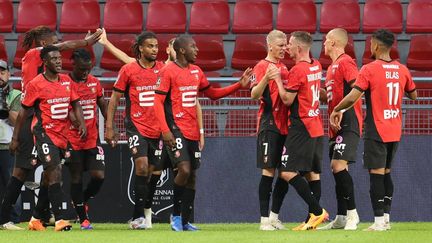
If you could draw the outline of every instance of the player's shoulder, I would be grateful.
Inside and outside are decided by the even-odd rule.
[[[270,62],[264,59],[261,60],[255,65],[253,69],[255,70],[258,69],[266,69]]]
[[[338,63],[341,65],[352,65],[357,67],[357,65],[355,61],[352,57],[347,54],[343,54],[341,57],[341,58],[338,59]]]
[[[57,75],[59,75],[59,80],[63,82],[69,82],[73,81],[69,74],[65,74],[61,73]]]
[[[198,66],[194,64],[189,64],[189,69],[191,73],[192,74],[199,73],[203,73],[202,69]]]
[[[89,74],[87,78],[88,83],[89,82],[96,83],[100,83],[100,80],[96,77],[90,74]]]

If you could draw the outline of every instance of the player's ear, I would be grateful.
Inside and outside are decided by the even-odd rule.
[[[143,51],[143,46],[139,45],[138,47],[141,54]]]

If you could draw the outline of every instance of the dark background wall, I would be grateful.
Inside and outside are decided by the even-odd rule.
[[[256,141],[254,137],[240,138],[207,138],[205,149],[202,154],[202,165],[198,172],[197,189],[195,208],[195,221],[202,223],[229,222],[259,222],[258,185],[260,177],[260,171],[256,167]],[[404,136],[398,150],[393,168],[393,179],[395,186],[395,191],[391,217],[393,221],[432,221],[432,180],[431,176],[432,148],[432,136]],[[132,166],[126,146],[122,145],[114,149],[105,148],[106,168],[106,180],[101,192],[95,199],[90,202],[90,217],[96,222],[125,222],[131,217],[133,204],[129,198],[133,199],[133,191],[129,190],[130,175]],[[363,145],[361,141],[357,162],[349,168],[355,184],[355,193],[358,211],[362,221],[371,221],[373,217],[369,196],[369,177],[367,171],[363,168],[361,156],[363,149]],[[327,147],[325,145],[322,180],[322,194],[321,203],[330,213],[332,218],[336,212],[336,206],[334,190],[334,180],[330,170]],[[306,214],[306,206],[291,186],[286,197],[279,217],[284,221],[303,221]],[[172,174],[164,178],[164,184],[157,189],[156,204],[152,211],[157,211],[156,220],[167,221],[168,216],[171,212],[172,191],[169,186]],[[27,193],[22,201],[30,201],[34,198]],[[65,172],[65,190],[68,191],[68,176]],[[29,210],[24,210],[24,218],[28,217]]]

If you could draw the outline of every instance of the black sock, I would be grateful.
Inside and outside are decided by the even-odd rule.
[[[186,187],[182,186],[177,185],[174,181],[173,185],[174,183],[173,191],[174,189],[173,202],[173,216],[180,216],[182,208],[182,200],[185,189],[185,188]]]
[[[384,212],[384,198],[385,194],[384,179],[384,175],[376,174],[370,174],[370,196],[374,212],[374,216],[378,217],[383,216]]]
[[[321,181],[319,180],[316,180],[308,182],[310,189],[313,194],[318,203],[320,201],[321,195]]]
[[[390,214],[391,208],[392,199],[393,195],[394,188],[392,180],[391,175],[392,174],[388,173],[384,175],[385,196],[384,199],[384,213]]]
[[[153,199],[154,194],[156,190],[157,183],[159,180],[161,175],[156,175],[152,174],[151,177],[149,184],[149,190],[148,195],[145,201],[145,205],[144,208],[148,209],[152,207]]]
[[[193,211],[194,202],[195,196],[195,191],[194,189],[186,188],[184,190],[182,203],[181,208],[182,206],[181,216],[182,214],[182,224],[184,225],[190,222],[190,217]]]
[[[38,199],[37,203],[34,208],[32,216],[35,218],[40,219],[45,219],[46,217],[46,212],[48,208],[49,210],[49,205],[50,201],[49,196],[49,187],[47,186],[41,185],[39,191],[38,195]]]
[[[12,176],[9,181],[7,185],[5,194],[3,198],[1,206],[0,219],[0,223],[3,224],[8,222],[11,221],[10,217],[13,206],[16,202],[21,192],[21,187],[23,186],[23,182],[16,178],[16,177]]]
[[[340,174],[342,190],[343,192],[344,200],[346,201],[347,209],[348,210],[352,210],[356,208],[354,192],[354,187],[352,178],[348,171],[346,169],[341,171],[337,174]]]
[[[62,207],[63,199],[63,192],[59,182],[55,184],[51,185],[48,187],[48,191],[49,201],[51,203],[53,212],[55,217],[56,222],[57,221],[63,219],[63,211]]]
[[[84,195],[83,202],[88,202],[89,199],[94,197],[100,190],[103,184],[104,180],[104,179],[95,178],[91,178],[85,190],[84,191]]]
[[[285,196],[288,191],[289,187],[288,182],[287,182],[283,179],[279,177],[278,177],[275,184],[273,191],[272,198],[272,207],[271,211],[274,213],[279,214],[280,210],[281,207]]]
[[[135,203],[133,215],[133,219],[138,219],[136,218],[144,217],[144,205],[148,192],[148,177],[144,176],[140,176],[136,175],[135,178]]]
[[[83,198],[84,198],[82,188],[82,183],[71,183],[71,190],[70,192],[74,207],[75,207],[75,210],[80,220],[80,224],[81,223],[85,222],[83,221],[89,218],[85,210]]]
[[[341,177],[339,173],[334,173],[336,174],[333,174],[335,181],[335,188],[337,203],[337,215],[346,215],[347,213],[347,203],[344,197],[343,189],[340,176]]]
[[[322,209],[315,197],[313,196],[308,184],[304,178],[299,175],[294,176],[289,182],[296,190],[297,192],[308,205],[309,207],[309,212],[314,214],[315,215],[321,215],[322,213]]]
[[[270,198],[272,190],[272,187],[273,177],[262,175],[261,178],[259,185],[259,195],[260,211],[261,217],[268,217],[269,215],[269,210]]]

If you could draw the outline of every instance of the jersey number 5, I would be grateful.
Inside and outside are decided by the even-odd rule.
[[[50,111],[51,109],[51,118],[54,119],[63,119],[67,118],[68,114],[68,111],[69,103],[59,103],[61,104],[56,104],[51,106]]]

